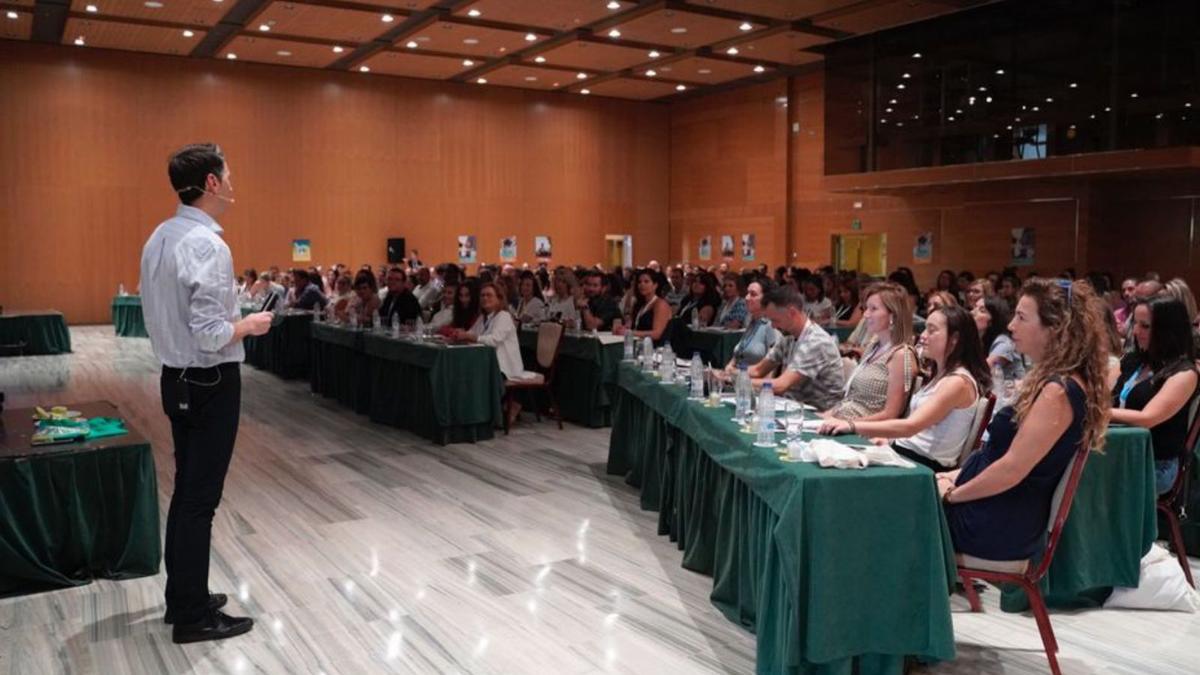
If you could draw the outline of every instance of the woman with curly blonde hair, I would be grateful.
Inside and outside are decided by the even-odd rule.
[[[1041,549],[1053,494],[1076,451],[1082,446],[1098,450],[1103,446],[1111,404],[1106,382],[1109,341],[1105,329],[1108,308],[1086,281],[1029,279],[1020,289],[1015,314],[1009,326],[1016,348],[1035,364],[1027,373],[1014,405],[997,411],[989,426],[989,442],[982,450],[969,457],[960,470],[937,477],[956,551],[976,557],[1000,561],[1031,559]]]

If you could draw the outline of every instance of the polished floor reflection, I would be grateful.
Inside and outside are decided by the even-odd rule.
[[[639,510],[635,492],[603,471],[609,432],[530,423],[486,444],[437,447],[398,430],[380,426],[309,393],[306,382],[287,382],[249,367],[243,369],[243,413],[237,449],[215,526],[211,587],[232,596],[230,612],[252,614],[259,622],[252,634],[220,643],[175,646],[161,621],[164,575],[122,582],[100,581],[78,588],[0,600],[0,673],[347,673],[748,673],[754,670],[754,637],[724,618],[707,600],[712,580],[683,570],[675,546],[655,533],[656,518]],[[155,363],[146,339],[117,338],[106,326],[73,329],[74,355],[0,359],[0,385],[12,407],[107,398],[154,442],[163,506],[172,484],[169,431],[159,405]],[[1193,673],[1200,662],[1200,616],[1156,612],[1090,611],[1053,614],[1066,673]],[[959,660],[922,670],[939,673],[1045,673],[1045,661],[1032,617],[999,613],[996,592],[984,593],[987,614],[970,615],[960,598],[954,601]]]

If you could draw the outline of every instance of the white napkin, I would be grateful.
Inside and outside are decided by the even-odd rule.
[[[816,463],[825,468],[852,469],[861,469],[871,465],[890,466],[914,468],[914,463],[896,454],[894,450],[887,446],[869,446],[863,447],[851,446],[829,439],[813,439],[800,453],[801,461]]]

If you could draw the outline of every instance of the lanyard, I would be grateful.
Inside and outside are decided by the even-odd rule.
[[[484,316],[483,321],[483,329],[480,334],[483,335],[488,334],[491,326],[495,318],[500,312],[496,312],[488,316]]]
[[[655,296],[638,312],[635,318],[634,324],[635,330],[637,325],[642,317],[653,305],[659,297]]]
[[[1119,407],[1125,409],[1127,397],[1135,386],[1145,379],[1142,375],[1144,366],[1140,366],[1128,379],[1123,386],[1119,396]]]

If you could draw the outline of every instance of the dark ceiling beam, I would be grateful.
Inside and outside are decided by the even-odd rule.
[[[678,0],[667,0],[665,9],[686,12],[694,14],[740,22],[745,21],[765,25],[771,25],[787,21],[756,14],[721,8],[695,4]]]
[[[621,70],[605,72],[585,80],[570,84],[563,89],[577,91],[604,82],[622,78],[633,78],[637,72],[643,72],[648,69],[660,70],[662,65],[667,65],[690,58],[696,55],[696,49],[690,49],[677,52],[673,54],[650,60]]]
[[[329,47],[340,46],[347,50],[351,50],[357,47],[357,43],[351,42],[342,42],[327,38],[322,38],[284,34],[272,32],[263,32],[250,29],[246,29],[239,33],[240,36],[260,39],[272,40],[284,42],[301,43]]]
[[[679,48],[668,45],[631,40],[623,38],[612,38],[595,34],[587,30],[581,30],[577,40],[581,42],[600,44],[637,49],[647,51],[654,50],[658,51],[662,54],[672,54],[680,50]]]
[[[364,43],[326,67],[331,70],[348,70],[376,54],[388,49],[401,40],[419,31],[448,16],[456,9],[469,3],[471,0],[441,0],[427,9],[410,13],[407,18],[396,26],[384,32],[369,42]]]
[[[824,64],[820,62],[788,67],[773,73],[759,74],[715,85],[703,87],[690,87],[687,91],[663,96],[650,100],[654,102],[666,102],[675,103],[733,90],[766,82],[781,77],[793,77],[822,71]]]
[[[785,68],[790,66],[790,64],[782,63],[769,60],[745,57],[737,55],[730,55],[723,52],[714,51],[711,47],[702,47],[697,49],[697,56],[714,60],[736,63],[753,66],[761,65],[768,68]]]
[[[553,30],[539,27],[478,18],[463,17],[456,15],[448,15],[441,18],[443,22],[452,24],[479,27],[519,33],[531,33],[541,36],[551,36],[555,34]]]
[[[411,15],[412,10],[392,7],[366,2],[357,2],[346,0],[287,0],[291,4],[297,4],[332,8],[337,9],[383,14],[389,14],[402,17]]]
[[[37,42],[61,44],[70,8],[70,0],[36,0],[33,9],[33,20],[30,39]],[[28,10],[30,8],[24,7],[22,9]]]
[[[240,34],[245,25],[251,22],[270,5],[270,0],[238,0],[226,13],[216,25],[210,28],[205,36],[189,55],[198,58],[206,58],[214,56]]]
[[[482,61],[487,57],[456,52],[450,52],[435,50],[423,49],[412,49],[396,46],[391,46],[381,51],[394,53],[457,59],[468,59],[474,61]]]
[[[792,31],[809,34],[834,40],[838,40],[853,37],[855,34],[851,32],[842,30],[814,25],[812,18],[793,22],[789,27]]]
[[[98,13],[71,11],[68,17],[88,21],[93,21],[105,23],[112,23],[182,30],[207,31],[212,27],[204,24],[190,24],[177,22],[109,15]]]

